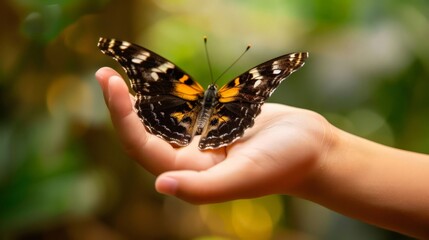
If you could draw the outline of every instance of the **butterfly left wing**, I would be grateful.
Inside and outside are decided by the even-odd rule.
[[[136,94],[136,99],[135,108],[139,117],[141,118],[147,130],[167,141],[181,146],[185,146],[189,144],[193,137],[193,128],[200,109],[199,101],[204,96],[204,89],[185,72],[166,59],[151,51],[135,44],[114,39],[100,38],[98,45],[99,49],[105,54],[112,57],[119,62],[129,77],[132,88]]]
[[[306,52],[288,54],[275,58],[259,65],[245,72],[219,89],[218,94],[218,103],[214,108],[213,113],[209,120],[207,125],[202,134],[199,144],[199,149],[213,149],[228,145],[241,137],[246,129],[253,126],[255,117],[260,113],[261,107],[265,100],[270,96],[283,80],[284,80],[291,74],[303,66],[305,61],[310,55]]]

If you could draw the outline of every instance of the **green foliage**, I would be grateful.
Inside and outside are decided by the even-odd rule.
[[[157,1],[11,0],[0,2],[0,14],[4,17],[0,24],[0,189],[0,236],[11,239],[30,238],[106,239],[226,239],[244,237],[253,231],[262,238],[311,237],[319,239],[346,238],[353,235],[361,239],[406,239],[334,214],[325,209],[297,200],[284,199],[282,207],[279,196],[200,207],[188,205],[175,199],[165,198],[153,192],[153,178],[125,156],[112,129],[104,103],[93,74],[101,66],[108,65],[123,73],[116,63],[102,55],[95,46],[99,36],[113,37],[138,43],[173,61],[206,86],[210,81],[202,37],[207,34],[215,78],[234,60],[250,42],[253,46],[251,51],[220,80],[221,84],[262,61],[293,51],[310,51],[310,57],[304,68],[282,85],[269,100],[319,111],[338,127],[378,142],[414,151],[429,152],[429,93],[429,17],[429,2],[421,0],[407,1],[308,0],[228,1],[163,0]],[[263,219],[258,228],[246,229],[256,219]]]

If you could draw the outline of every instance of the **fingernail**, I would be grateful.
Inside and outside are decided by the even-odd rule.
[[[163,194],[171,195],[175,195],[176,192],[178,187],[178,182],[176,179],[169,177],[160,177],[156,182],[156,187],[157,191]]]

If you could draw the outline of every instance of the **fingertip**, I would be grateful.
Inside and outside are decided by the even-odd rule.
[[[128,87],[122,77],[116,75],[112,75],[112,76],[108,78],[106,86],[107,93],[109,97],[109,103],[112,103],[112,99],[113,100],[121,105],[130,103],[130,100]]]
[[[108,93],[109,85],[109,78],[113,76],[120,76],[116,71],[111,68],[107,67],[102,67],[95,72],[95,77],[99,84],[103,92],[104,98],[107,104],[107,100],[109,97],[109,91]]]
[[[181,170],[179,171],[175,171],[162,174],[158,177],[155,183],[155,189],[160,193],[174,196],[193,204],[202,204],[220,202],[232,199],[230,189],[223,188],[224,182],[220,180],[215,180],[211,175],[204,172],[200,172],[187,170]]]
[[[103,78],[105,70],[103,69],[106,67],[103,67],[99,69],[95,72],[95,76],[98,81],[99,81]]]
[[[123,82],[125,81],[120,77],[116,75],[113,75],[108,78],[108,86],[109,90],[119,89],[123,90],[124,85],[127,85]],[[127,92],[128,94],[128,89]]]
[[[196,171],[192,170],[182,170],[166,172],[158,176],[155,186],[157,191],[164,194],[172,195],[193,204],[201,204],[221,202],[244,198],[248,198],[257,197],[273,193],[271,185],[266,185],[267,181],[264,178],[264,173],[260,171],[260,168],[256,168],[248,162],[238,158],[234,158],[234,161],[223,161],[208,169]]]
[[[114,75],[108,79],[107,88],[106,92],[108,96],[108,100],[107,100],[109,108],[113,116],[117,116],[121,118],[129,114],[132,110],[132,106],[131,101],[129,95],[128,88],[123,79],[120,76]]]
[[[95,76],[97,80],[98,80],[102,79],[106,70],[104,69],[107,67],[103,67],[99,69],[95,72]]]
[[[155,189],[160,193],[168,195],[175,195],[177,191],[179,183],[178,182],[175,178],[170,177],[166,176],[161,176],[156,180],[155,185]]]
[[[109,67],[102,67],[96,71],[95,74],[96,79],[102,84],[103,82],[107,82],[108,79],[113,76],[120,76],[120,74],[116,71],[113,69]]]
[[[207,194],[207,191],[211,192],[210,191],[209,187],[199,178],[197,173],[192,171],[183,170],[181,171],[177,171],[165,173],[160,175],[157,179],[155,183],[155,188],[158,192],[162,194],[174,196],[192,204],[201,204],[213,202],[218,196],[211,194]],[[204,187],[201,186],[204,185]]]
[[[101,80],[105,80],[103,79],[107,80],[110,75],[115,72],[114,70],[108,67],[102,67],[96,71],[95,75],[96,79],[100,81]]]

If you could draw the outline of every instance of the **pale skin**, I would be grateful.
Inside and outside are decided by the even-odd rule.
[[[187,147],[175,148],[163,140],[146,132],[142,123],[134,111],[127,86],[118,73],[112,69],[105,67],[96,72],[96,77],[100,84],[116,131],[128,154],[148,171],[157,176],[155,187],[158,192],[175,196],[188,202],[198,204],[213,203],[245,198],[254,198],[271,194],[285,194],[306,199],[353,218],[384,228],[422,239],[429,239],[429,155],[401,150],[381,145],[350,134],[335,127],[319,114],[311,111],[278,104],[264,104],[261,113],[256,119],[255,125],[246,131],[244,137],[227,147],[214,150],[200,151],[197,147],[198,137]]]

